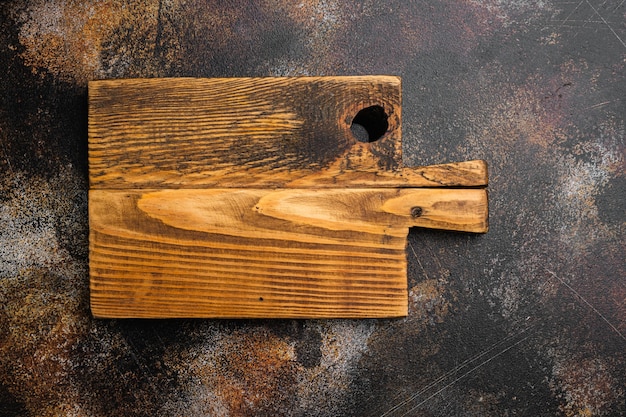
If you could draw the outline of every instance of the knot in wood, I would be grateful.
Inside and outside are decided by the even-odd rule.
[[[412,207],[410,212],[412,217],[415,218],[419,217],[422,215],[423,211],[422,207],[416,206],[414,207]]]

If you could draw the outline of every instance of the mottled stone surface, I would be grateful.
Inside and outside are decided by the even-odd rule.
[[[37,0],[0,2],[0,416],[626,416],[626,217],[626,3],[620,0],[542,1],[527,0],[371,1],[304,0],[216,1]],[[353,74],[394,74],[403,76],[404,159],[407,164],[425,164],[482,158],[490,163],[491,231],[481,236],[412,229],[408,246],[410,315],[403,320],[253,321],[178,320],[174,321],[92,320],[88,307],[86,161],[86,84],[89,79],[120,77],[290,75],[348,75]]]

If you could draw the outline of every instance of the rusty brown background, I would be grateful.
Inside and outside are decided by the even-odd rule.
[[[383,1],[293,0],[225,1],[174,0],[5,1],[0,3],[0,416],[626,416],[625,145],[626,117],[626,3],[622,0],[399,0]],[[404,162],[416,165],[482,158],[490,162],[490,233],[479,236],[412,229],[408,245],[410,316],[402,320],[150,321],[92,319],[88,308],[86,159],[86,86],[89,79],[122,77],[394,74],[403,76]]]

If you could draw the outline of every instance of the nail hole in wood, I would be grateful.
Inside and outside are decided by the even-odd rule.
[[[352,121],[350,129],[357,140],[368,143],[377,141],[379,139],[386,133],[389,126],[388,120],[388,116],[383,107],[378,105],[374,105],[361,109],[356,115]]]

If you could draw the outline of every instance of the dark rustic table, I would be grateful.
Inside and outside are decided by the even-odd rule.
[[[521,1],[352,1],[318,0],[208,1],[40,0],[1,2],[0,15],[0,416],[618,416],[626,414],[626,275],[625,266],[626,4],[623,0]],[[178,320],[92,320],[88,303],[87,141],[86,90],[89,79],[122,77],[350,75],[354,74],[394,74],[403,76],[403,132],[405,164],[418,165],[482,158],[490,162],[490,231],[485,236],[412,229],[408,244],[410,315],[404,320],[274,320],[260,321]]]

